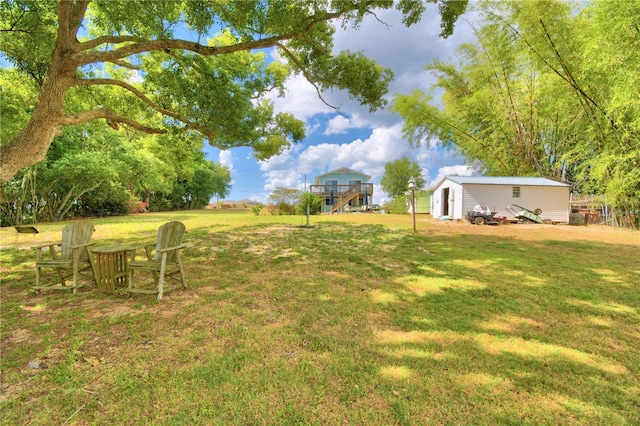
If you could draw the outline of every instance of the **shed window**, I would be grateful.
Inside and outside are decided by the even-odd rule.
[[[514,186],[512,189],[512,197],[515,198],[520,198],[520,187],[518,186]]]

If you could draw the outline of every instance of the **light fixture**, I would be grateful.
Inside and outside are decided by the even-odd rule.
[[[411,176],[408,182],[409,188],[411,190],[412,194],[412,198],[411,207],[413,224],[413,228],[414,234],[416,231],[416,217],[415,219],[416,211],[415,199],[416,179],[412,176]]]

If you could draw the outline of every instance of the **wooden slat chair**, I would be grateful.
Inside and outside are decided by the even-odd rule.
[[[82,287],[78,280],[81,272],[91,270],[91,278],[95,283],[95,268],[89,247],[93,244],[91,240],[95,227],[90,221],[77,221],[66,225],[62,230],[62,239],[60,243],[51,243],[35,246],[36,252],[36,283],[34,289],[37,293],[41,290],[72,290],[75,295],[78,288]],[[59,276],[55,283],[42,283],[42,268],[54,268]],[[50,259],[43,258],[43,253],[48,246]],[[72,277],[72,286],[67,286],[65,282],[68,277]],[[61,248],[58,253],[56,246]]]
[[[186,228],[182,222],[174,221],[163,225],[158,229],[157,240],[155,244],[152,243],[138,248],[144,247],[147,259],[144,261],[135,261],[135,250],[128,265],[128,270],[127,279],[128,287],[127,291],[131,293],[156,294],[158,300],[163,298],[165,279],[171,279],[180,284],[186,289],[187,288],[183,266],[180,255],[180,250],[187,246],[182,243]],[[137,288],[133,286],[134,270],[150,272],[154,280],[154,287],[157,282],[157,287],[152,289],[141,287]],[[155,245],[155,254],[153,249]]]

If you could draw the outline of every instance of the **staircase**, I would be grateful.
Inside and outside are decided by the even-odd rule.
[[[339,210],[346,205],[352,200],[358,197],[358,192],[356,186],[351,186],[348,190],[343,193],[338,197],[338,201],[331,209],[331,214]],[[336,198],[333,199],[336,201]]]

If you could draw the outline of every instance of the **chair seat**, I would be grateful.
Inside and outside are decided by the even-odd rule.
[[[70,269],[73,265],[73,261],[71,260],[43,260],[36,262],[36,266],[39,267],[49,267],[66,268]]]
[[[161,261],[157,261],[151,260],[149,261],[137,261],[131,262],[128,264],[129,268],[137,268],[151,270],[159,270],[161,266]]]
[[[58,283],[53,283],[55,284],[48,284],[44,285],[34,286],[33,289],[37,291],[42,290],[61,290],[65,291],[77,289],[84,287],[84,283],[77,283],[75,286],[71,285],[62,284]]]
[[[157,288],[150,289],[136,288],[129,288],[125,289],[125,291],[130,293],[145,294],[158,294],[158,292]]]

